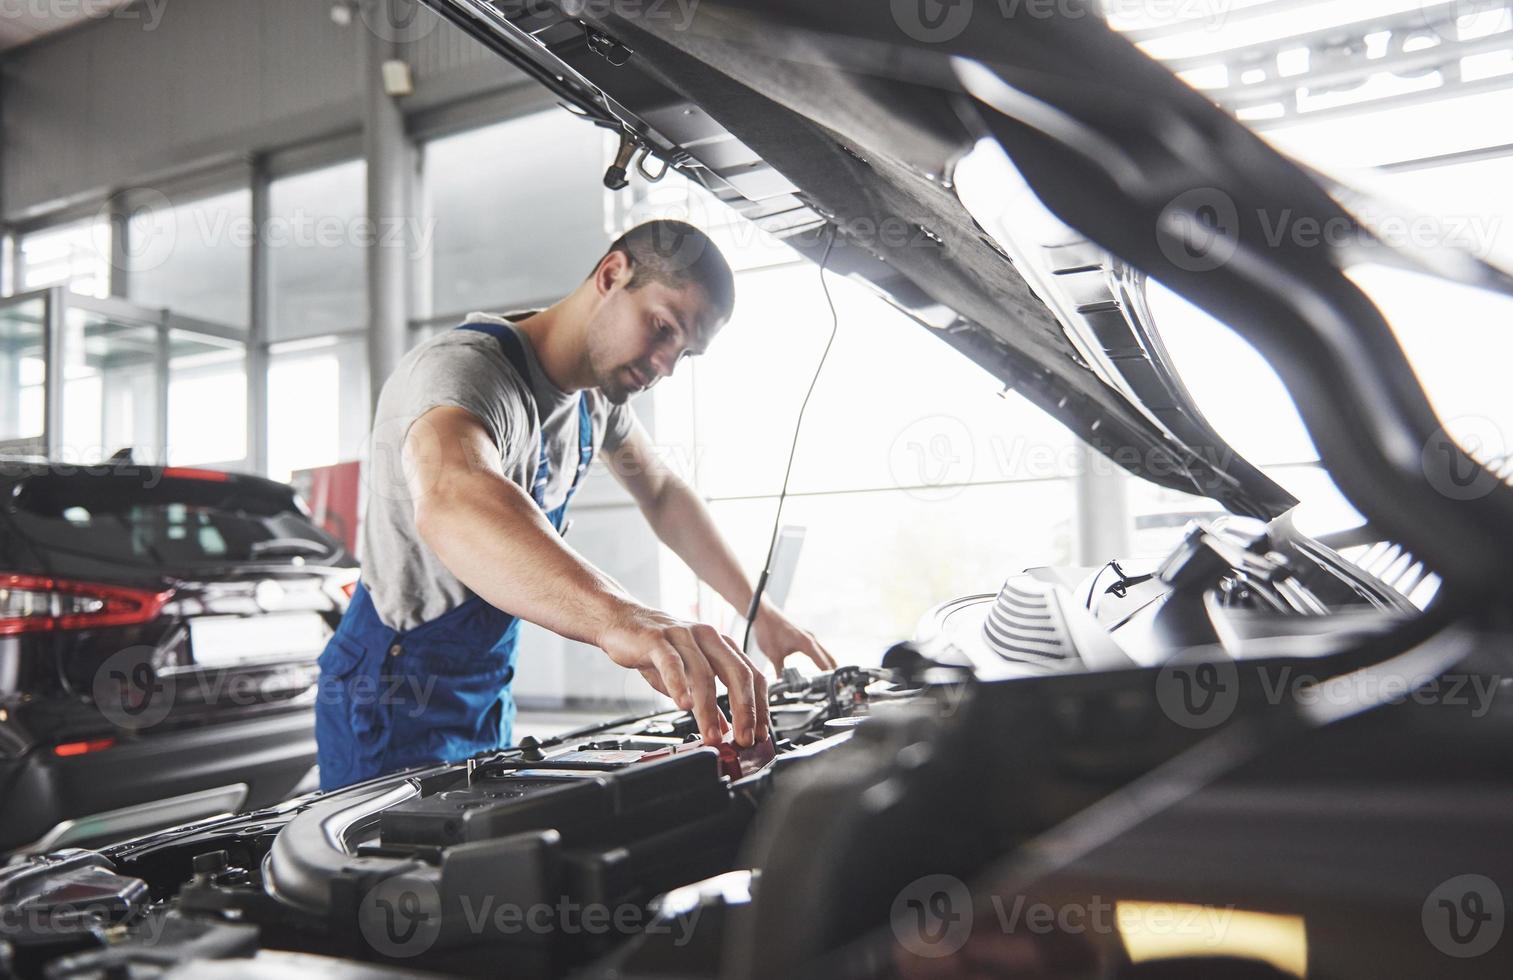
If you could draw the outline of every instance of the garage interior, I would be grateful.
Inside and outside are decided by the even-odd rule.
[[[676,168],[642,157],[620,190],[606,186],[621,141],[419,0],[13,0],[0,23],[0,459],[83,472],[117,463],[262,477],[292,486],[319,526],[357,555],[371,421],[380,386],[409,351],[477,312],[541,310],[575,289],[616,236],[651,218],[684,220],[709,233],[736,272],[736,310],[715,348],[630,402],[663,461],[698,490],[754,582],[777,529],[783,545],[767,594],[850,668],[873,669],[955,599],[992,600],[1021,569],[1111,569],[1130,583],[1181,545],[1193,526],[1226,513],[1216,501],[1138,478],[1098,452],[1016,387],[964,357],[859,277],[822,272],[810,256],[750,221]],[[1283,154],[1376,196],[1377,235],[1406,250],[1456,249],[1497,268],[1513,267],[1513,1],[1176,0],[1101,4],[1109,25]],[[1302,503],[1292,521],[1306,534],[1341,534],[1368,521],[1332,478],[1286,383],[1250,341],[1154,278],[1145,297],[1182,382],[1223,442]],[[1513,416],[1505,375],[1513,356],[1507,298],[1365,261],[1348,275],[1382,311],[1436,414],[1480,462],[1506,473]],[[568,544],[646,604],[740,637],[746,620],[655,536],[630,496],[597,461],[574,499]],[[516,736],[544,739],[606,719],[672,709],[673,703],[593,647],[526,623],[513,685]],[[955,187],[979,225],[1047,243],[1065,229],[1047,210],[997,182],[985,152],[956,160]],[[1365,537],[1339,550],[1427,608],[1441,580],[1409,554]],[[225,811],[223,795],[145,818],[163,825]],[[1276,224],[1275,235],[1326,242],[1335,229]],[[838,330],[799,425],[801,407],[831,330],[831,296]],[[30,854],[77,840],[72,829],[30,842]],[[670,16],[695,16],[693,1],[666,5]]]
[[[153,11],[148,4],[81,4],[78,13],[8,21],[4,60],[5,396],[0,402],[0,447],[86,465],[129,447],[138,461],[214,467],[296,481],[362,456],[376,386],[408,348],[477,310],[534,309],[565,293],[617,233],[651,216],[686,218],[712,232],[740,275],[727,356],[696,363],[635,404],[658,446],[704,493],[750,569],[759,567],[801,390],[828,326],[814,269],[678,174],[609,192],[601,181],[616,144],[427,8],[416,7],[379,32],[362,5],[199,0]],[[1159,556],[1210,503],[1153,487],[1094,461],[1063,428],[867,294],[835,283],[844,329],[807,423],[784,521],[805,530],[789,604],[848,663],[874,662],[935,600],[996,590],[1011,565],[1095,563],[1104,554]],[[1513,36],[1491,10],[1476,17],[1477,38],[1429,47],[1417,2],[1360,36],[1366,55],[1292,60],[1262,86],[1242,77],[1270,51],[1303,51],[1343,21],[1279,1],[1242,6],[1220,32],[1204,17],[1129,33],[1287,150],[1334,171],[1363,172],[1415,214],[1442,215],[1447,235],[1506,263],[1513,254],[1509,196]],[[577,505],[572,544],[651,604],[732,624],[740,614],[699,584],[648,532],[627,496],[598,468]],[[1513,421],[1494,377],[1506,340],[1477,335],[1489,374],[1475,383],[1435,383],[1455,366],[1434,362],[1447,326],[1423,292],[1382,283],[1405,313],[1393,321],[1445,416]],[[634,703],[652,694],[590,650],[536,631],[515,685],[522,707]],[[1302,426],[1253,409],[1218,426],[1241,452],[1342,527],[1353,512],[1332,487]],[[1253,398],[1289,417],[1288,397],[1261,365]],[[1257,19],[1291,32],[1250,45],[1232,46]],[[1253,358],[1242,342],[1192,352],[1192,358]],[[875,425],[850,425],[859,398]],[[1037,515],[1033,521],[987,521],[1003,513]]]

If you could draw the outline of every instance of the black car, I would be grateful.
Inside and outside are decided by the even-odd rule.
[[[289,485],[215,470],[145,467],[122,461],[89,467],[10,460],[0,465],[0,852],[33,852],[127,836],[169,824],[282,799],[296,788],[315,762],[312,713],[315,658],[343,612],[357,575],[354,557],[315,523]]]
[[[1507,696],[1513,635],[1513,487],[1447,435],[1381,313],[1345,273],[1353,257],[1424,270],[1422,254],[1398,252],[1339,202],[1359,199],[1282,155],[1108,28],[1092,3],[1032,4],[705,0],[685,25],[659,4],[427,2],[625,145],[605,181],[620,186],[638,154],[659,157],[813,260],[861,281],[1143,480],[1213,500],[1229,514],[1191,527],[1163,559],[1142,567],[1113,554],[1102,568],[1006,568],[1002,592],[935,608],[916,638],[879,652],[880,666],[775,682],[773,759],[683,745],[696,726],[682,711],[617,721],[91,850],[66,850],[0,871],[0,931],[15,971],[24,976],[259,976],[304,970],[335,976],[462,975],[599,978],[938,977],[1259,978],[1508,977],[1506,910],[1513,877],[1513,702]],[[1299,530],[1294,497],[1223,443],[1174,372],[1144,295],[1149,276],[1249,339],[1285,382],[1328,471],[1367,523],[1327,540]],[[982,144],[999,150],[1066,232],[1015,254],[972,217],[955,188],[956,164]],[[1457,254],[1426,271],[1513,295],[1513,277]],[[1264,218],[1281,213],[1352,231],[1333,240],[1268,241]]]

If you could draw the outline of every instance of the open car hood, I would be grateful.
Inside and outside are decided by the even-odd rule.
[[[1210,496],[1235,513],[1271,520],[1296,500],[1220,440],[1172,371],[1143,303],[1143,275],[1151,275],[1236,329],[1278,368],[1335,482],[1381,534],[1409,544],[1450,579],[1485,583],[1509,564],[1490,531],[1513,528],[1513,497],[1502,484],[1471,500],[1437,489],[1477,464],[1446,437],[1385,321],[1342,271],[1367,247],[1387,253],[1364,228],[1353,245],[1268,246],[1264,216],[1284,210],[1325,221],[1357,222],[1323,186],[1106,26],[1093,3],[1063,2],[1049,18],[1039,7],[965,2],[701,2],[696,5],[425,0],[427,4],[554,92],[577,113],[622,135],[621,157],[606,179],[613,184],[639,155],[658,157],[806,256],[861,280],[1129,471],[1162,486]],[[1029,260],[1050,273],[1037,293],[1011,255],[965,208],[953,184],[954,165],[982,139],[996,141],[1043,204],[1074,233]],[[1471,259],[1451,264],[1460,279],[1507,290],[1509,278]]]

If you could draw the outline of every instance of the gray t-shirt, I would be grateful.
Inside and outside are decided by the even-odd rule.
[[[551,473],[543,497],[547,511],[563,504],[579,461],[578,394],[561,391],[545,374],[530,343],[510,322],[531,315],[527,311],[497,316],[475,313],[465,321],[501,324],[516,332],[526,357],[529,379],[522,379],[492,335],[474,330],[450,329],[409,351],[381,388],[369,447],[366,513],[361,535],[362,576],[382,623],[396,630],[410,630],[451,610],[472,596],[472,592],[449,571],[416,532],[412,502],[401,468],[403,442],[414,422],[434,407],[463,407],[480,421],[499,450],[502,473],[529,492],[537,473],[541,438],[544,433]],[[631,430],[636,420],[628,405],[613,405],[597,390],[588,390],[596,453],[616,450]]]

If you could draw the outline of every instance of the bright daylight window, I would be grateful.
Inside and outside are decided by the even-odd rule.
[[[1383,200],[1376,216],[1387,234],[1418,248],[1455,248],[1513,269],[1513,152],[1513,9],[1493,3],[1430,4],[1417,0],[1335,0],[1304,4],[1281,0],[1215,3],[1191,6],[1184,20],[1161,19],[1148,4],[1111,4],[1111,23],[1201,91],[1220,102],[1278,148]],[[1350,269],[1351,276],[1382,309],[1447,430],[1469,451],[1490,463],[1507,456],[1513,441],[1513,409],[1501,377],[1513,349],[1507,330],[1513,299],[1398,269],[1372,265]],[[1163,337],[1203,412],[1234,447],[1309,505],[1308,527],[1320,530],[1349,526],[1360,519],[1318,466],[1302,465],[1316,456],[1293,406],[1274,373],[1245,341],[1157,284],[1150,300]],[[1243,405],[1224,384],[1238,373],[1248,380]],[[1312,71],[1331,74],[1328,83],[1307,84]]]
[[[494,125],[430,141],[422,149],[428,212],[421,234],[435,237],[427,253],[432,285],[427,315],[455,315],[477,310],[496,310],[553,300],[571,291],[590,271],[563,261],[563,257],[599,255],[605,245],[603,176],[608,134],[557,107]]]
[[[844,661],[873,662],[897,638],[910,635],[930,605],[966,594],[997,591],[1006,575],[1028,565],[1069,563],[1075,551],[1074,439],[1064,427],[1015,394],[1002,395],[996,379],[868,290],[834,274],[828,278],[840,321],[839,334],[806,415],[782,523],[806,529],[786,608]],[[737,271],[737,309],[710,356],[692,361],[654,390],[659,447],[703,492],[750,575],[754,576],[765,555],[797,412],[831,326],[817,267],[681,178],[670,175],[632,213],[629,224],[659,216],[693,221],[708,230]],[[663,549],[662,600],[669,610],[734,627],[737,613]],[[876,610],[863,620],[853,610]]]
[[[219,324],[245,328],[250,309],[251,191],[241,189],[192,200],[172,200],[155,192],[135,209],[129,221],[127,239],[129,249],[128,298],[147,306],[169,308],[174,312]]]
[[[269,340],[283,341],[364,328],[367,321],[366,263],[363,244],[369,231],[366,221],[366,165],[361,161],[351,161],[274,180],[269,188],[269,218],[263,233],[268,247],[271,302]]]
[[[100,297],[108,295],[110,287],[110,230],[108,222],[102,215],[23,235],[19,240],[19,292],[63,284],[79,294]]]

